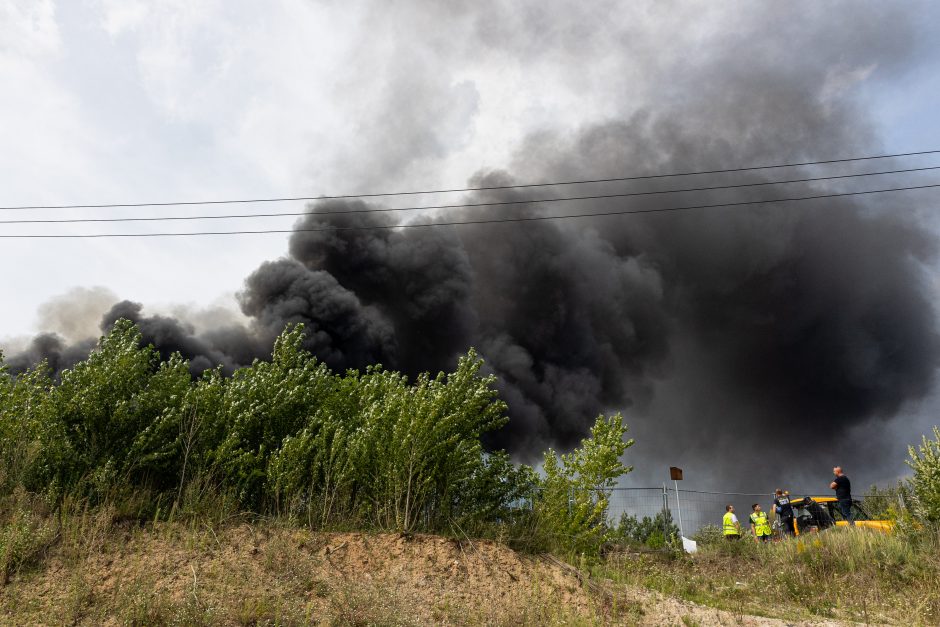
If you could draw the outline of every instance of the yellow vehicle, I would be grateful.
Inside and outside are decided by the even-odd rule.
[[[848,526],[848,522],[844,519],[838,506],[837,499],[831,496],[812,496],[790,500],[794,514],[794,530],[797,535],[810,532],[819,531],[832,527]],[[873,520],[858,501],[853,501],[852,512],[856,527],[872,529],[885,533],[890,533],[894,526],[894,521],[884,520]]]

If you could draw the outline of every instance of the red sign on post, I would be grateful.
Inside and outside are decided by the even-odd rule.
[[[681,468],[675,467],[670,467],[670,479],[676,481],[683,479],[683,472]]]

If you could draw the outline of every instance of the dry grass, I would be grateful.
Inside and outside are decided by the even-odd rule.
[[[648,587],[677,597],[743,614],[770,616],[792,620],[838,619],[869,623],[937,625],[940,620],[940,537],[934,532],[922,530],[905,534],[888,535],[864,530],[835,529],[817,535],[766,545],[757,545],[752,542],[720,543],[704,547],[695,556],[642,555],[613,557],[597,568],[597,574],[619,583]]]
[[[601,609],[571,574],[538,558],[521,556],[499,543],[484,541],[463,542],[435,536],[407,536],[392,534],[316,533],[271,522],[213,527],[196,521],[148,524],[144,527],[113,522],[113,510],[73,507],[57,523],[55,544],[12,569],[8,584],[0,589],[0,624],[157,625],[361,625],[492,624],[496,625],[597,624],[603,621]]]
[[[838,530],[804,540],[764,546],[743,543],[706,546],[697,556],[615,555],[596,566],[592,585],[584,586],[573,569],[512,551],[498,542],[415,535],[354,533],[318,533],[273,521],[224,523],[193,517],[173,522],[129,523],[112,507],[92,508],[68,502],[52,516],[40,504],[21,498],[0,517],[0,548],[9,582],[0,588],[0,624],[149,625],[552,625],[638,624],[651,625],[782,624],[759,615],[781,617],[791,624],[803,620],[843,619],[869,622],[937,624],[940,600],[940,567],[936,562],[940,538],[923,532],[907,537]]]

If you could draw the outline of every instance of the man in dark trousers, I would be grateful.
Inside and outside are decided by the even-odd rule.
[[[784,533],[791,536],[795,534],[793,523],[794,514],[792,506],[790,503],[789,492],[778,488],[775,490],[774,509],[780,524],[780,526]]]
[[[762,511],[759,503],[752,504],[752,513],[749,517],[751,529],[757,543],[770,541],[772,534],[771,527],[766,513]]]
[[[849,479],[844,473],[841,466],[833,467],[834,479],[830,484],[830,488],[834,489],[839,508],[844,518],[850,526],[854,526],[851,507],[852,503],[851,490],[851,484]]]
[[[733,505],[729,504],[726,507],[726,513],[723,517],[723,526],[722,524],[724,539],[731,541],[740,539],[741,535],[741,526],[735,514]]]

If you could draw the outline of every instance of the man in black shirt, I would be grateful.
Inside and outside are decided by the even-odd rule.
[[[774,505],[774,510],[778,518],[781,527],[784,532],[789,535],[794,535],[793,518],[793,509],[789,499],[789,492],[778,488],[775,492]]]
[[[833,468],[834,478],[829,487],[834,489],[839,508],[844,518],[850,525],[854,526],[851,508],[852,503],[851,490],[851,484],[849,479],[844,473],[841,467],[838,466]]]

